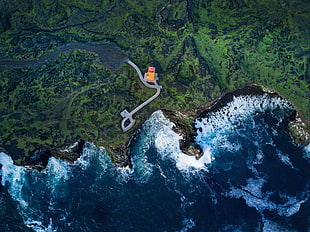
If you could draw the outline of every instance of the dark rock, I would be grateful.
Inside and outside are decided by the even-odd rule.
[[[50,150],[50,152],[53,157],[68,161],[69,162],[73,162],[79,158],[81,153],[83,152],[83,148],[85,143],[85,141],[81,139],[79,140],[73,144],[65,147],[63,148],[54,148]]]
[[[41,148],[41,149],[36,150],[24,161],[23,166],[24,166],[29,169],[33,169],[41,171],[41,170],[45,168],[51,155],[49,151],[45,148]]]
[[[79,138],[106,147],[113,145],[111,152],[112,160],[126,166],[129,161],[126,144],[132,134],[122,132],[119,127],[120,119],[119,111],[139,103],[147,93],[141,86],[135,72],[122,65],[127,56],[116,46],[110,50],[99,44],[115,42],[142,69],[154,63],[159,72],[160,80],[163,90],[160,97],[137,115],[137,128],[142,124],[146,115],[159,108],[180,109],[194,109],[226,91],[242,87],[251,82],[273,87],[284,96],[293,101],[309,118],[309,99],[307,78],[309,74],[309,23],[309,5],[307,1],[297,0],[290,4],[283,1],[252,1],[221,0],[199,1],[194,0],[148,1],[112,1],[77,4],[25,0],[23,1],[0,1],[0,30],[8,30],[0,36],[0,57],[13,59],[0,60],[1,91],[0,129],[1,150],[12,156],[14,162],[21,164],[29,155],[43,164],[50,155],[61,153],[61,148],[66,144],[72,144]],[[209,108],[216,110],[224,106],[232,97],[228,94],[204,105],[191,114],[192,119]],[[184,136],[189,140],[194,135],[192,123],[180,119],[178,124],[181,129],[175,129],[192,136]],[[62,159],[74,160],[75,155],[63,153]],[[181,141],[181,146],[186,147],[187,142]],[[188,150],[196,150],[192,147],[188,146]],[[9,116],[16,119],[8,121]],[[256,92],[253,87],[249,92]],[[40,151],[35,156],[33,151]]]
[[[233,91],[228,92],[213,100],[203,105],[198,108],[198,118],[202,118],[207,116],[206,115],[210,112],[215,112],[226,106],[229,102],[233,101],[234,96],[235,97],[249,95],[251,96],[256,95],[263,95],[267,92],[263,90],[261,86],[257,85],[248,85],[246,86]],[[272,92],[274,93],[267,93],[272,97],[276,97],[282,98],[279,94]]]
[[[65,147],[63,148],[42,148],[34,151],[22,164],[24,166],[29,169],[32,169],[40,171],[45,168],[48,163],[49,158],[53,157],[64,160],[69,162],[73,162],[78,159],[83,151],[83,149],[85,142],[84,140],[80,139],[80,140],[73,144]]]
[[[132,168],[132,164],[130,159],[130,155],[128,150],[126,146],[122,145],[118,145],[120,146],[113,147],[111,146],[107,149],[110,154],[113,163],[120,167],[127,167]],[[130,144],[131,140],[127,143]]]
[[[202,155],[202,151],[199,145],[195,143],[195,138],[197,135],[197,130],[201,130],[201,128],[194,128],[194,122],[196,118],[203,118],[207,117],[210,112],[215,112],[226,106],[229,102],[233,101],[234,97],[250,95],[254,96],[268,94],[272,97],[282,98],[279,94],[265,90],[264,90],[262,86],[254,85],[249,85],[242,88],[238,89],[234,91],[228,92],[217,98],[199,107],[196,111],[188,112],[184,112],[162,109],[165,116],[167,118],[175,124],[174,131],[182,136],[184,138],[180,142],[180,148],[185,154],[190,155],[194,155],[199,159]],[[292,135],[296,143],[300,143],[305,145],[309,144],[310,137],[309,128],[309,124],[308,124],[298,116],[296,118],[296,112],[294,109],[289,116],[288,121],[290,121],[289,127]]]
[[[175,125],[172,129],[178,134],[182,136],[182,139],[178,142],[180,142],[180,148],[182,152],[186,154],[191,156],[195,156],[198,160],[202,155],[202,151],[199,145],[194,140],[197,134],[197,133],[194,127],[194,115],[190,113],[183,112],[170,110],[166,109],[162,109],[163,115],[175,124]]]

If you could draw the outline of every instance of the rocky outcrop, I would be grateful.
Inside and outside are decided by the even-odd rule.
[[[177,133],[183,137],[180,141],[180,148],[184,153],[189,155],[193,155],[197,157],[197,160],[202,155],[200,147],[196,144],[195,139],[197,134],[195,126],[194,128],[194,123],[197,118],[202,118],[207,117],[211,112],[215,112],[226,106],[229,102],[233,101],[234,96],[235,97],[248,95],[253,96],[258,96],[262,95],[267,94],[271,97],[283,98],[279,94],[269,88],[257,85],[252,84],[236,90],[228,92],[209,102],[197,108],[196,110],[188,112],[184,112],[162,109],[164,114],[169,120],[175,124],[173,130]],[[300,117],[298,113],[296,115],[296,110],[292,110],[288,119],[289,123],[289,129],[292,136],[294,140],[297,144],[301,144],[308,145],[310,140],[309,133],[309,123]]]
[[[132,168],[132,164],[130,158],[129,152],[128,151],[128,147],[124,146],[126,145],[120,144],[122,145],[114,146],[110,146],[106,148],[111,158],[112,162],[121,167],[127,167]],[[127,144],[129,145],[130,144],[130,140]]]
[[[180,145],[180,148],[182,152],[188,155],[195,156],[198,160],[202,155],[202,151],[200,147],[195,141],[195,136],[197,135],[196,131],[194,127],[194,123],[195,115],[191,112],[183,112],[170,110],[166,109],[162,109],[164,116],[174,123],[173,129],[177,134],[181,135],[182,139],[179,141]]]
[[[45,168],[48,162],[49,158],[53,157],[64,160],[69,162],[73,162],[77,160],[80,156],[83,150],[83,149],[85,142],[84,140],[80,139],[80,140],[73,144],[62,148],[57,147],[53,148],[49,148],[44,147],[40,149],[35,150],[30,156],[25,159],[21,165],[25,166],[28,169],[38,170],[39,171]]]
[[[289,1],[267,0],[243,2],[215,0],[209,1],[188,0],[128,1],[130,0],[81,2],[24,0],[24,1],[0,1],[0,33],[0,81],[0,150],[11,155],[15,163],[21,165],[31,161],[30,157],[43,157],[32,159],[44,164],[53,151],[82,139],[106,148],[111,156],[113,161],[121,165],[128,165],[127,143],[148,115],[155,110],[165,108],[172,119],[178,121],[179,133],[183,133],[190,143],[181,143],[183,151],[191,150],[190,155],[198,152],[191,138],[195,136],[191,124],[186,118],[192,118],[210,108],[219,107],[231,98],[223,93],[255,83],[273,88],[296,106],[309,122],[309,19],[310,3],[303,0]],[[122,60],[128,56],[144,71],[149,65],[155,65],[160,77],[159,84],[163,86],[161,96],[136,115],[140,121],[132,131],[123,134],[120,128],[121,118],[119,113],[130,106],[139,105],[141,100],[155,93],[141,86],[134,70],[126,65],[122,65]],[[113,56],[95,47],[101,44],[116,44],[119,49],[114,49]],[[175,111],[183,112],[182,114],[170,113]],[[77,43],[81,47],[72,49]],[[108,57],[112,63],[101,57]],[[12,60],[19,61],[12,65]]]

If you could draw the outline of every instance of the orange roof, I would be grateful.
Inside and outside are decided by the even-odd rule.
[[[148,72],[155,72],[155,67],[149,67],[148,70]]]

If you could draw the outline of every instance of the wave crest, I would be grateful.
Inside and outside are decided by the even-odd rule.
[[[255,121],[253,116],[270,111],[271,112],[278,111],[272,115],[277,121],[278,124],[282,122],[285,116],[289,116],[293,109],[292,105],[286,100],[279,97],[272,97],[267,94],[260,96],[242,96],[234,97],[232,101],[218,111],[209,112],[205,118],[198,118],[195,123],[197,130],[196,142],[200,145],[203,151],[211,150],[211,153],[220,146],[221,147],[231,151],[236,151],[241,148],[233,144],[229,143],[226,138],[237,131],[241,134],[244,129],[242,126],[242,122],[247,121],[251,128],[255,130]],[[213,155],[211,159],[214,159]]]

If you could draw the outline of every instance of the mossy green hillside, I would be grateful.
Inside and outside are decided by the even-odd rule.
[[[133,116],[137,119],[137,126],[133,131],[156,109],[163,108],[174,110],[192,110],[227,91],[232,90],[250,83],[258,83],[274,89],[293,103],[309,121],[310,116],[309,101],[310,46],[309,41],[310,37],[309,2],[300,0],[246,1],[180,1],[131,1],[127,0],[113,1],[61,1],[27,1],[3,3],[2,19],[0,27],[0,55],[4,58],[28,60],[43,56],[68,43],[83,43],[98,44],[114,42],[144,71],[150,65],[156,66],[163,88],[160,97]],[[81,49],[66,52],[40,66],[31,66],[11,69],[2,65],[0,83],[1,87],[0,114],[1,146],[22,163],[26,155],[41,147],[57,147],[69,144],[80,138],[107,147],[115,147],[126,144],[133,132],[123,133],[120,128],[121,117],[119,113],[124,109],[131,110],[155,93],[141,84],[135,71],[129,66],[124,64],[118,70],[106,68],[101,62],[97,53]]]
[[[81,138],[101,146],[112,147],[123,143],[129,140],[129,134],[123,133],[120,128],[121,119],[119,112],[126,108],[130,110],[154,94],[154,90],[148,89],[142,85],[135,71],[128,64],[121,67],[119,73],[113,73],[99,63],[97,57],[92,53],[78,50],[64,54],[60,57],[38,69],[29,68],[3,71],[3,79],[7,82],[15,80],[14,84],[9,82],[6,88],[1,89],[1,116],[3,120],[1,124],[2,135],[4,139],[2,146],[5,151],[15,151],[13,157],[22,161],[23,153],[30,154],[41,146],[56,147],[67,145]],[[66,60],[65,67],[60,60]]]
[[[212,1],[203,7],[200,7],[197,11],[199,21],[197,21],[199,30],[195,37],[197,46],[200,53],[205,59],[218,78],[222,87],[230,90],[248,83],[256,83],[271,87],[293,102],[303,113],[309,119],[310,115],[309,106],[309,47],[310,32],[309,29],[309,17],[307,13],[310,5],[303,1],[261,1],[257,3],[249,1],[237,3],[216,1]],[[206,27],[201,27],[202,23]]]

